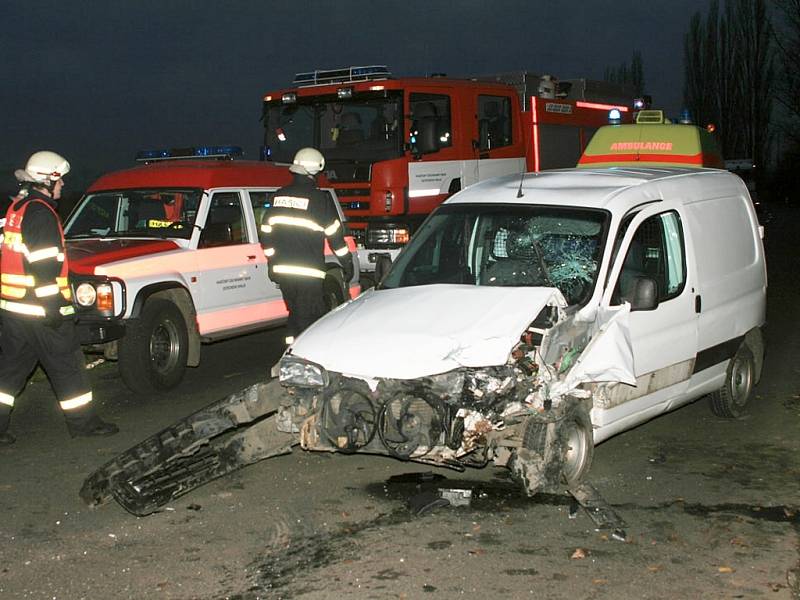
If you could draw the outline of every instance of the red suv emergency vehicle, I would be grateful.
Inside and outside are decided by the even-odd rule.
[[[180,382],[186,367],[199,365],[201,344],[284,323],[287,313],[279,289],[267,277],[267,260],[258,241],[258,226],[275,190],[292,180],[288,169],[253,161],[225,160],[241,153],[237,147],[202,147],[179,151],[157,151],[141,153],[138,159],[148,164],[104,175],[93,183],[68,217],[64,227],[71,272],[70,277],[84,344],[101,344],[105,357],[118,360],[122,378],[133,391],[167,390]],[[341,267],[333,253],[326,247],[328,275],[325,281],[326,299],[332,307],[359,293],[357,261],[353,280],[345,283]],[[355,242],[347,237],[348,246],[355,255]],[[335,192],[327,188],[337,205]]]

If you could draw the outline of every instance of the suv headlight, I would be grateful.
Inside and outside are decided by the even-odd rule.
[[[84,282],[75,287],[75,299],[78,305],[86,308],[94,306],[98,311],[106,313],[113,312],[114,308],[114,297],[112,285],[108,282],[96,283]]]
[[[323,387],[329,384],[329,380],[327,372],[323,367],[297,357],[289,356],[285,356],[280,360],[279,371],[279,380],[282,385],[291,385],[305,387]]]
[[[75,289],[75,299],[80,306],[87,307],[91,306],[96,302],[97,294],[95,287],[89,283],[82,283]]]

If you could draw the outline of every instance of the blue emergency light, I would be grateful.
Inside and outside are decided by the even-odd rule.
[[[194,158],[208,158],[231,159],[243,155],[243,151],[241,147],[237,146],[197,146],[195,147],[144,150],[138,152],[135,159],[138,162],[144,162],[146,163],[158,161]]]
[[[619,125],[622,120],[622,115],[621,111],[617,108],[611,108],[608,113],[608,118],[609,124],[614,125]]]

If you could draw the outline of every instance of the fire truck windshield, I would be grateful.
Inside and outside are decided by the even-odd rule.
[[[399,157],[403,154],[402,92],[385,94],[381,92],[363,94],[356,94],[347,99],[325,96],[298,98],[296,103],[284,104],[277,102],[266,103],[264,115],[265,129],[265,143],[268,159],[280,163],[291,163],[297,149],[310,146],[320,150],[328,163],[340,161],[357,161],[372,162]]]

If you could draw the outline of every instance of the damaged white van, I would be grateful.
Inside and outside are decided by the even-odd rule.
[[[288,391],[278,415],[278,429],[299,435],[301,445],[308,450],[373,453],[454,468],[481,467],[489,463],[510,468],[530,495],[560,485],[577,486],[590,468],[595,443],[702,396],[710,395],[712,412],[725,418],[741,415],[762,372],[767,279],[761,232],[747,189],[739,178],[720,169],[649,169],[611,168],[554,171],[498,178],[468,188],[448,200],[425,223],[377,287],[327,315],[300,336],[279,363],[280,381]]]

